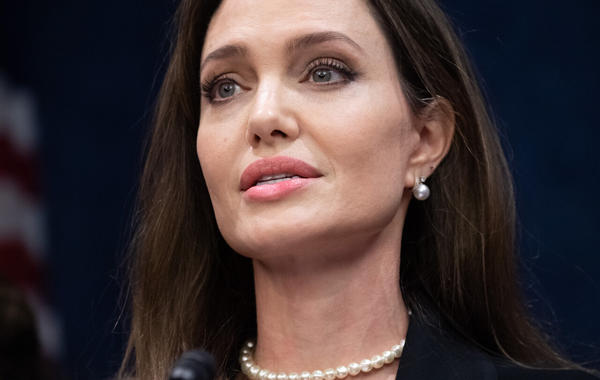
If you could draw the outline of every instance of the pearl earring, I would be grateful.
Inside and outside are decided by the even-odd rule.
[[[415,181],[415,185],[412,190],[414,197],[418,200],[423,201],[427,199],[430,195],[430,188],[426,185],[424,184],[425,178],[426,177],[417,177]]]

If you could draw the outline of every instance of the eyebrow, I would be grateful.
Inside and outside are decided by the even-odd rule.
[[[287,42],[286,47],[287,54],[290,55],[299,50],[305,49],[311,46],[330,41],[342,41],[362,52],[364,51],[359,44],[346,35],[340,32],[330,31],[326,31],[322,32],[318,32],[302,35]],[[201,74],[208,61],[225,59],[235,57],[243,57],[248,54],[248,50],[244,45],[236,44],[228,44],[216,49],[207,55],[201,64],[200,69]]]
[[[209,53],[203,61],[200,67],[200,73],[202,73],[203,69],[209,61],[216,60],[224,59],[232,57],[243,57],[247,55],[247,47],[240,45],[225,45]]]
[[[343,33],[332,31],[325,31],[323,32],[317,32],[303,35],[293,39],[287,43],[286,50],[288,54],[291,54],[298,50],[304,49],[314,45],[330,41],[334,41],[337,40],[342,41],[352,46],[361,52],[363,51],[360,45]]]

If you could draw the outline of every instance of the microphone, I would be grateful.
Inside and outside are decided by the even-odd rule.
[[[215,362],[213,357],[208,352],[197,349],[195,350],[191,350],[186,352],[178,359],[170,373],[169,380],[213,380],[215,373]]]

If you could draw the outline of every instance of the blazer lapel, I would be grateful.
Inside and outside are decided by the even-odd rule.
[[[410,320],[403,354],[399,361],[399,365],[396,380],[453,379],[474,379],[493,380],[498,378],[495,366],[487,355],[470,347],[458,339],[449,331],[442,328],[440,323],[423,320],[413,314]]]

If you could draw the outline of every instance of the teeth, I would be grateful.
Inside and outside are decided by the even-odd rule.
[[[277,178],[265,180],[262,179],[257,182],[256,186],[272,184],[276,183],[295,178],[301,178],[298,176],[294,176],[296,175],[283,177],[279,175],[278,174]],[[272,177],[274,176],[270,176],[268,177]]]
[[[276,179],[284,178],[293,176],[293,174],[285,173],[280,174],[268,175],[267,175],[260,178],[258,181],[266,181]]]

